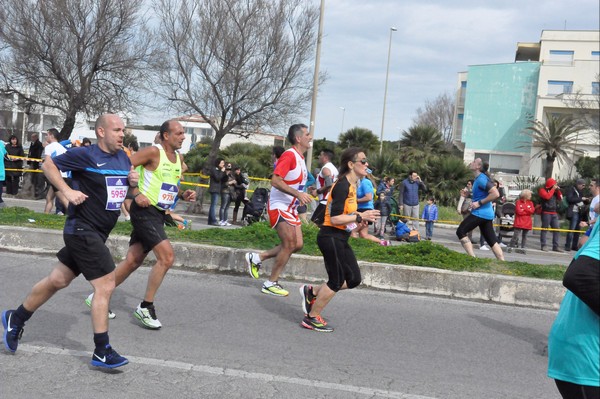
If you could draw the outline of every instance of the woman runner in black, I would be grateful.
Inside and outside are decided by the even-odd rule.
[[[361,281],[361,274],[354,254],[348,242],[351,231],[359,225],[365,225],[369,222],[373,222],[379,217],[379,210],[369,210],[362,212],[357,212],[357,197],[356,193],[358,181],[367,175],[368,162],[364,153],[361,149],[353,147],[344,151],[341,156],[341,164],[339,178],[332,188],[326,206],[324,221],[317,238],[317,242],[320,250],[323,254],[325,265],[328,276],[328,281],[315,289],[309,285],[300,286],[300,292],[303,298],[303,308],[305,316],[301,324],[305,328],[321,332],[329,332],[334,331],[321,316],[322,311],[337,292],[342,289],[351,289],[359,285]]]

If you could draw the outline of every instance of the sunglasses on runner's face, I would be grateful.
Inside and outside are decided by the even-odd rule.
[[[368,161],[366,158],[364,159],[354,161],[355,163],[359,162],[363,164],[363,165],[368,163]]]

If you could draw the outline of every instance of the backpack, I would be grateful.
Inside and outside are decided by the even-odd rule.
[[[421,240],[418,230],[411,230],[409,234],[408,241],[409,242],[413,243],[416,242],[420,242]]]

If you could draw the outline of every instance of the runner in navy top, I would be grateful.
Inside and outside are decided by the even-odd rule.
[[[95,346],[91,364],[98,367],[113,368],[127,364],[128,360],[113,350],[109,343],[108,330],[108,305],[115,286],[115,264],[105,242],[119,215],[119,209],[130,187],[137,188],[139,175],[131,166],[129,159],[123,151],[124,124],[117,115],[105,114],[98,118],[95,127],[98,144],[94,146],[74,149],[54,158],[47,157],[43,165],[44,172],[51,184],[64,194],[69,203],[67,219],[64,230],[65,246],[57,253],[58,263],[49,275],[34,286],[25,300],[16,310],[7,310],[2,313],[2,321],[5,329],[3,339],[5,347],[11,352],[15,352],[25,324],[32,314],[58,291],[68,286],[81,273],[93,286],[95,293],[91,311]],[[73,188],[69,187],[62,178],[60,170],[73,172]]]

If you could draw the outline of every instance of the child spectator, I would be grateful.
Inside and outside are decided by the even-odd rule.
[[[526,254],[525,244],[526,245],[528,231],[532,231],[532,216],[535,212],[535,204],[531,201],[532,193],[529,189],[524,189],[520,194],[519,198],[515,204],[515,215],[513,227],[513,235],[508,248],[509,253],[515,249],[515,252],[519,253]],[[518,248],[519,242],[519,234],[521,234],[521,249]]]
[[[380,211],[380,218],[378,222],[376,222],[375,229],[375,235],[381,239],[384,239],[385,228],[388,218],[391,213],[391,205],[386,196],[384,192],[381,192],[378,199],[374,204],[374,208]]]
[[[409,235],[411,230],[410,229],[406,224],[407,219],[402,219],[397,222],[396,229],[396,239],[399,241],[408,241]]]
[[[427,204],[424,208],[422,214],[421,219],[425,220],[426,230],[426,240],[431,240],[433,232],[434,222],[436,222],[438,218],[438,209],[435,203],[435,197],[428,197]]]

